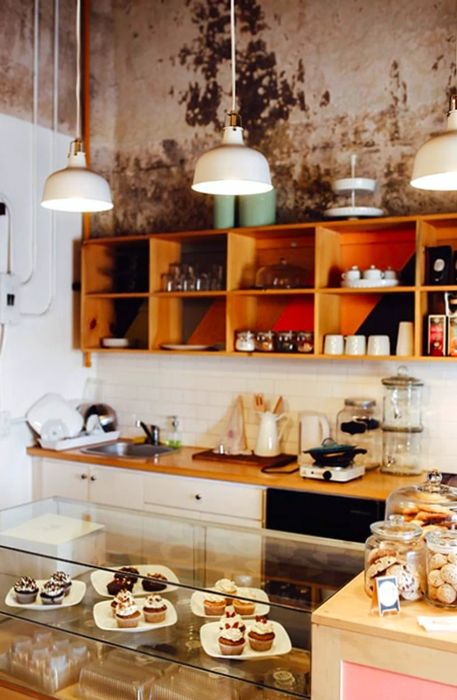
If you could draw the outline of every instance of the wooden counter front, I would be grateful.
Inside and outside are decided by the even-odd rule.
[[[385,500],[392,491],[400,487],[420,482],[424,477],[406,477],[387,475],[375,470],[367,472],[364,477],[345,483],[328,482],[314,479],[303,479],[298,472],[291,474],[263,474],[259,467],[240,465],[226,462],[219,464],[214,462],[192,459],[192,455],[203,448],[182,447],[177,451],[160,456],[156,462],[149,459],[111,457],[84,454],[80,449],[56,451],[33,447],[26,450],[31,457],[61,460],[143,471],[177,475],[261,486],[271,488],[294,490],[314,493],[380,500]],[[296,463],[284,467],[284,473],[297,466]]]
[[[360,574],[312,614],[312,671],[313,685],[312,700],[349,700],[350,696],[346,688],[345,667],[348,671],[348,677],[354,672],[360,672],[360,678],[371,678],[374,687],[364,689],[365,696],[373,700],[384,697],[385,688],[389,686],[389,697],[393,700],[409,697],[421,699],[427,697],[457,698],[457,633],[428,633],[417,622],[417,615],[440,616],[453,614],[449,611],[431,606],[423,602],[404,604],[399,615],[381,616],[370,613],[371,603],[363,589],[363,574]],[[396,692],[401,685],[402,692]]]

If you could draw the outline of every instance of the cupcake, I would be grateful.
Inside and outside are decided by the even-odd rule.
[[[27,604],[34,603],[37,597],[39,589],[36,581],[32,578],[25,576],[17,580],[14,585],[14,592],[17,602],[21,604]]]
[[[272,623],[267,618],[257,616],[254,624],[249,628],[248,635],[248,640],[252,650],[262,652],[269,651],[272,647],[275,636]]]
[[[117,624],[120,628],[132,628],[137,627],[141,616],[141,613],[134,601],[119,602],[116,608],[115,617]]]
[[[204,598],[203,604],[205,615],[210,616],[219,616],[224,613],[226,605],[226,600],[219,595],[211,594],[207,593]]]
[[[64,598],[64,589],[62,585],[52,580],[48,580],[44,585],[42,590],[40,594],[41,600],[43,605],[57,605],[61,604]]]
[[[255,611],[256,603],[251,601],[237,599],[233,599],[233,607],[236,613],[242,616],[247,616],[254,615]]]
[[[143,612],[146,622],[153,623],[158,623],[164,621],[166,616],[167,608],[166,604],[162,597],[158,595],[150,595],[146,600],[145,604],[143,608]]]
[[[244,636],[240,629],[232,627],[221,632],[221,634],[218,639],[221,654],[229,656],[241,655],[244,649],[246,641]]]
[[[122,590],[127,590],[131,592],[133,590],[134,582],[131,578],[126,577],[119,575],[107,584],[107,590],[110,595],[115,596]]]
[[[111,603],[111,609],[114,617],[116,613],[117,607],[120,603],[125,603],[130,604],[134,602],[134,598],[131,592],[123,588],[116,596]]]
[[[63,587],[65,596],[69,595],[71,588],[72,584],[71,577],[66,573],[62,571],[56,571],[52,576],[50,580],[55,582]]]
[[[243,634],[246,630],[246,626],[239,614],[238,615],[232,606],[227,606],[225,612],[220,618],[219,629],[223,631],[230,628],[238,628]]]
[[[168,579],[163,574],[157,573],[148,573],[146,578],[142,578],[142,586],[144,590],[148,592],[159,591],[166,589]]]
[[[232,580],[225,578],[218,580],[215,584],[215,590],[219,593],[221,593],[226,596],[226,604],[228,605],[232,604],[232,596],[237,594],[237,586]]]

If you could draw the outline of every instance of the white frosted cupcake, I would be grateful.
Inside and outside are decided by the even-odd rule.
[[[224,597],[215,594],[207,593],[204,597],[203,604],[205,615],[210,616],[220,616],[224,611],[226,607],[226,601]]]
[[[231,605],[233,601],[232,596],[237,594],[237,587],[234,581],[226,578],[222,578],[215,582],[215,590],[225,596],[225,600],[227,605]]]
[[[113,616],[115,617],[117,608],[120,603],[128,604],[132,604],[134,602],[134,598],[132,593],[126,589],[122,589],[116,596],[111,603],[111,608]]]
[[[115,617],[117,623],[120,628],[130,628],[137,627],[142,614],[133,600],[132,602],[121,602],[117,605]]]
[[[228,656],[241,655],[244,649],[246,641],[244,636],[240,629],[232,627],[221,632],[221,634],[218,639],[221,654]]]
[[[243,634],[246,630],[246,626],[240,615],[236,612],[233,606],[227,606],[227,607],[224,613],[220,618],[219,629],[223,631],[230,628],[238,628]]]
[[[269,651],[272,647],[274,641],[275,635],[272,623],[267,618],[257,617],[255,623],[249,627],[248,634],[248,640],[252,650],[261,652],[264,651]]]

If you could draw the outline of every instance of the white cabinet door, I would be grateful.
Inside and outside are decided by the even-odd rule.
[[[136,509],[143,509],[143,473],[128,469],[90,466],[89,475],[89,497],[91,502],[120,507]]]
[[[37,471],[34,480],[34,498],[45,498],[54,496],[58,496],[81,500],[88,500],[89,494],[89,471],[86,464],[82,464],[51,459],[52,460],[42,460],[40,465],[35,465]]]

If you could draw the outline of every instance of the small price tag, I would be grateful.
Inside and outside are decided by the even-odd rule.
[[[396,576],[380,576],[375,579],[376,585],[373,594],[373,602],[372,607],[377,609],[378,614],[382,616],[385,614],[398,614],[400,611],[400,603]]]

